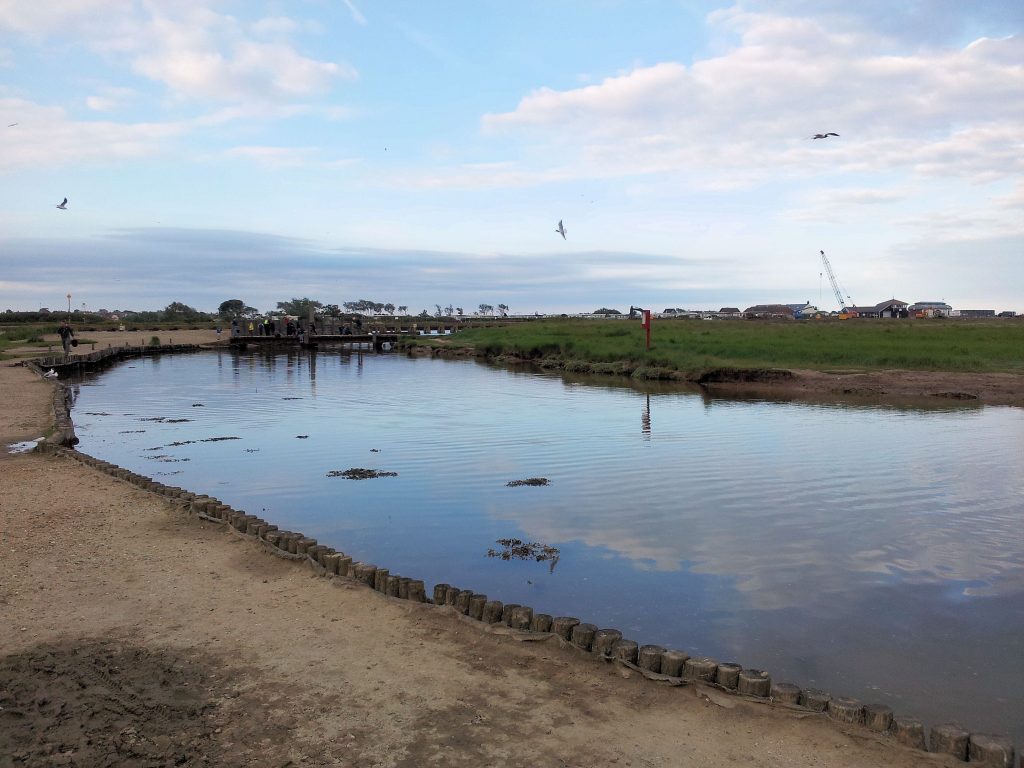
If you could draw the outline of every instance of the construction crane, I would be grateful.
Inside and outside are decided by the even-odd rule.
[[[821,249],[820,253],[823,262],[839,306],[840,312],[845,307],[852,306],[853,302],[849,295],[845,295],[840,286],[825,252]]]

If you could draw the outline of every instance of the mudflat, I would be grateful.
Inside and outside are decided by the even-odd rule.
[[[51,385],[23,367],[0,364],[0,685],[0,765],[379,766],[891,766],[954,765],[952,760],[904,748],[860,728],[844,728],[824,718],[689,687],[669,687],[549,641],[527,643],[468,624],[443,610],[391,599],[348,581],[317,576],[307,566],[276,558],[258,544],[190,515],[169,502],[65,457],[35,453],[8,454],[7,444],[40,436],[50,422]]]

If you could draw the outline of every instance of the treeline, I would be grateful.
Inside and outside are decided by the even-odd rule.
[[[58,310],[51,311],[42,309],[34,312],[17,312],[9,309],[0,316],[0,324],[53,323],[70,317],[72,323],[91,322],[114,322],[128,320],[135,322],[192,324],[237,318],[255,318],[270,315],[290,315],[302,318],[308,317],[311,309],[315,316],[340,317],[344,315],[364,315],[411,316],[408,306],[365,299],[346,301],[341,304],[325,303],[306,297],[277,302],[274,310],[263,311],[238,298],[222,301],[216,312],[201,311],[182,302],[172,302],[163,309],[150,311],[118,310],[100,310],[95,312],[79,309],[69,312]],[[481,303],[472,311],[450,304],[446,306],[435,304],[433,312],[423,309],[414,316],[423,317],[508,316],[509,305],[502,303],[495,305]]]

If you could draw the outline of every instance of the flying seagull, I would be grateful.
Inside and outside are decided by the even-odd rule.
[[[68,199],[65,197],[62,202],[62,203],[56,206],[58,209],[65,210],[67,205]]]
[[[566,231],[563,225],[562,219],[558,222],[558,227],[555,231],[561,235],[566,240]]]
[[[839,137],[839,134],[833,132],[823,133],[818,133],[811,137],[813,139],[824,139],[831,136]]]
[[[13,127],[18,125],[20,123],[15,122],[15,123],[10,124],[6,127]]]

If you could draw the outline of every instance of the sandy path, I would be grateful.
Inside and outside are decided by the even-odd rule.
[[[860,728],[846,731],[826,720],[731,698],[718,706],[691,689],[663,687],[550,642],[526,643],[484,632],[436,609],[393,601],[362,587],[314,576],[308,567],[280,560],[253,543],[188,515],[161,499],[68,459],[49,455],[2,453],[0,465],[0,768],[17,765],[420,766],[901,766],[954,764],[876,739]],[[50,389],[26,369],[0,366],[0,446],[42,432]]]

